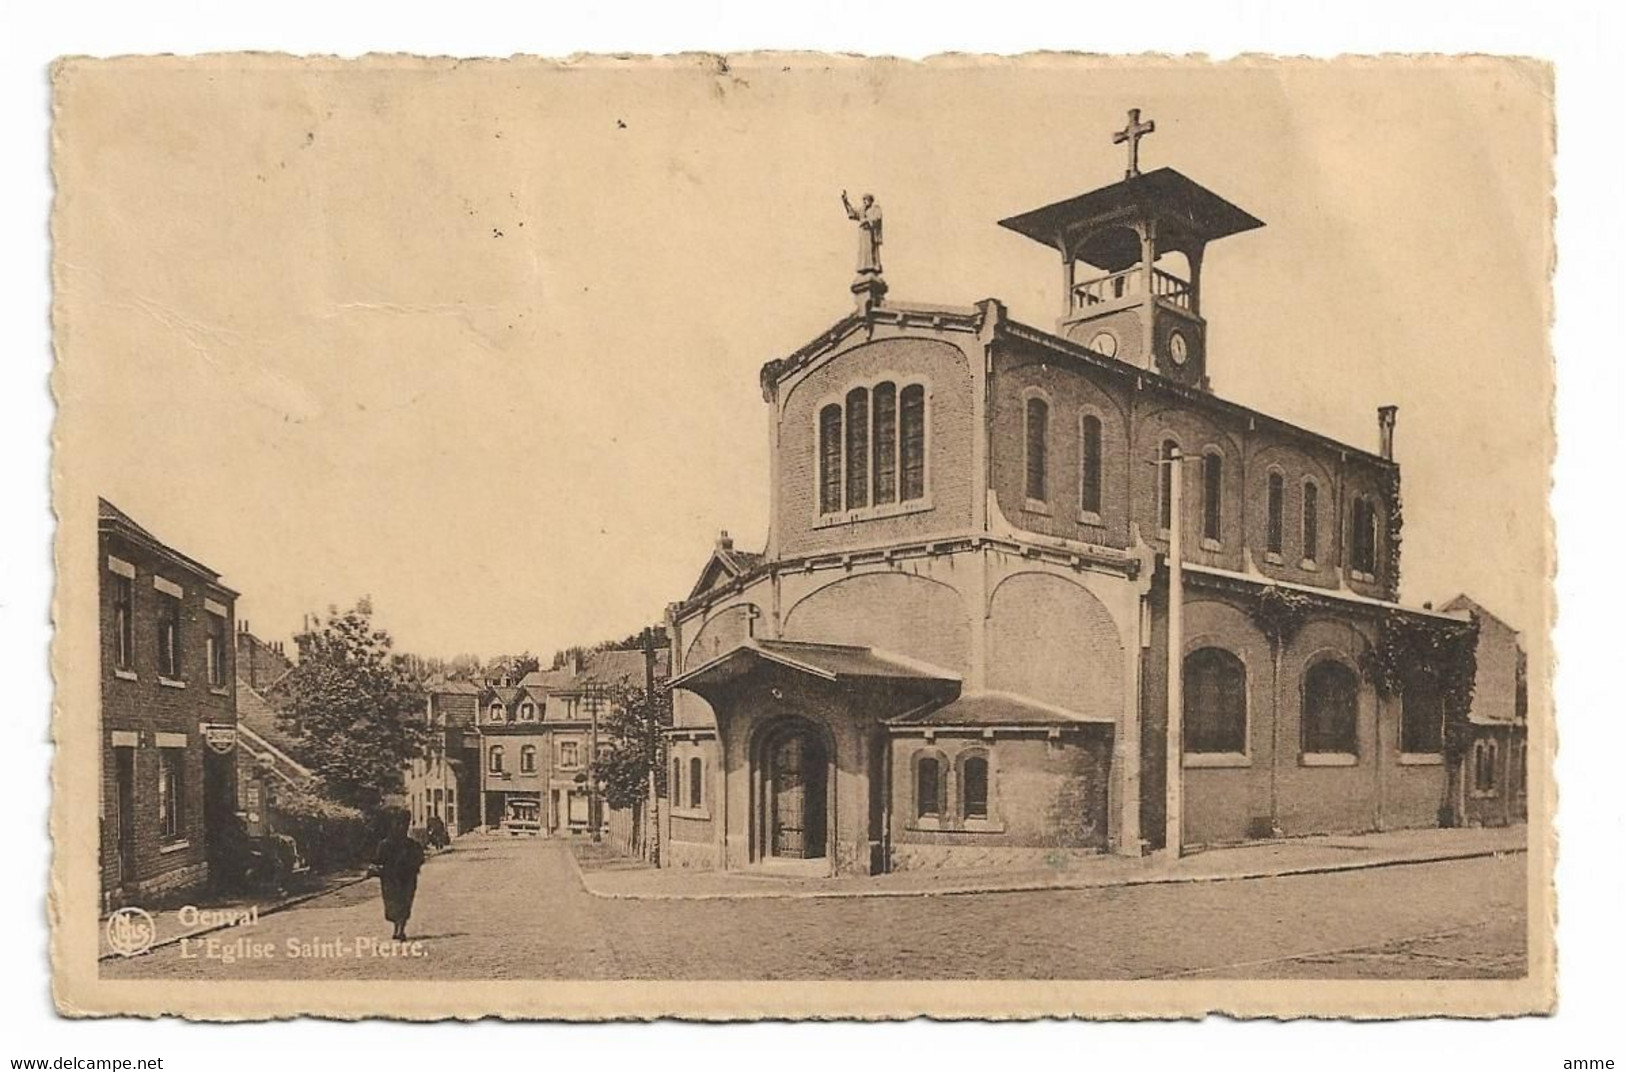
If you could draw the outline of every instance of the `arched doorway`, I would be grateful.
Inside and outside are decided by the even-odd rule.
[[[784,859],[822,859],[827,856],[828,752],[821,734],[810,724],[795,722],[773,731],[765,740],[762,755],[762,843],[765,857]]]

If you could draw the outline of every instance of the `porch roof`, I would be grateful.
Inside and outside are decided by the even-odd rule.
[[[950,726],[987,727],[1087,725],[1115,725],[1113,718],[1085,714],[1017,694],[999,691],[978,691],[964,694],[941,706],[926,705],[888,720],[888,725],[895,729]]]
[[[961,679],[950,671],[869,647],[812,642],[752,639],[671,680],[671,686],[701,693],[733,682],[762,666],[775,666],[837,685],[863,684],[925,687],[950,686],[957,689]]]

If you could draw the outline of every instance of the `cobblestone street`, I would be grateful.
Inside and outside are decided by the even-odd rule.
[[[422,943],[417,957],[371,943],[388,935],[375,882],[362,882],[263,918],[257,925],[214,932],[217,952],[255,942],[269,954],[225,962],[196,940],[101,965],[104,978],[301,979],[651,979],[1252,978],[1504,978],[1524,975],[1525,855],[1514,855],[1313,875],[1194,884],[941,896],[733,901],[639,901],[599,899],[583,890],[565,844],[553,841],[466,838],[424,868],[410,931]],[[293,957],[289,941],[313,955]]]

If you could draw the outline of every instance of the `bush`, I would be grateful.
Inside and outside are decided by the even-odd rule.
[[[280,824],[296,841],[303,856],[315,871],[329,871],[360,866],[368,860],[382,833],[375,833],[377,820],[354,808],[312,791],[300,789],[279,792],[276,803]]]

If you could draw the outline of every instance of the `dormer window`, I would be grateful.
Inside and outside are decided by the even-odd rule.
[[[488,708],[488,721],[494,723],[501,723],[506,721],[506,710],[504,705],[499,701],[493,701]]]
[[[519,708],[519,721],[524,722],[532,722],[536,721],[536,706],[533,702],[527,701],[521,704]]]
[[[820,408],[817,425],[817,493],[820,516],[910,503],[926,498],[925,420],[925,390],[923,384],[898,385],[890,380],[849,390],[842,401],[829,403]]]

